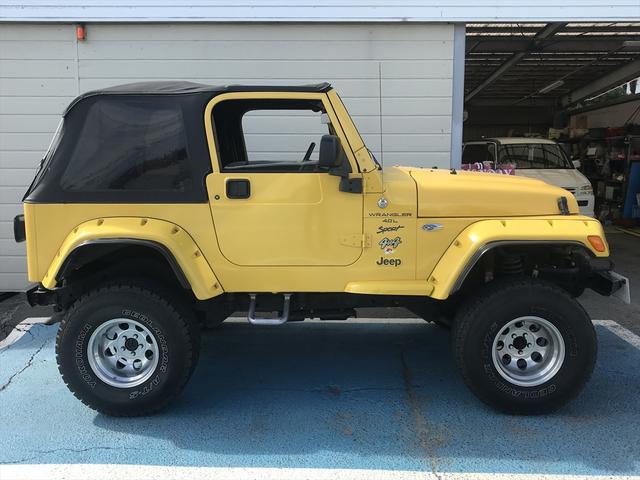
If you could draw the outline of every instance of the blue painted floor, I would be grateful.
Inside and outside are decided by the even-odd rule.
[[[200,364],[183,396],[169,410],[150,418],[116,419],[97,414],[82,405],[68,392],[57,372],[53,348],[56,326],[38,325],[13,345],[0,352],[0,463],[99,463],[231,467],[302,467],[475,472],[640,475],[640,351],[602,326],[597,326],[600,354],[596,370],[586,390],[574,402],[556,414],[542,417],[517,417],[498,414],[477,401],[460,380],[451,359],[448,333],[430,324],[299,323],[275,328],[254,327],[241,323],[230,323],[204,337]]]

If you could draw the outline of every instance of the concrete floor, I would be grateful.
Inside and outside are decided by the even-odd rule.
[[[24,294],[20,293],[7,296],[0,302],[0,340],[4,339],[14,328],[14,327],[27,318],[52,316],[52,308],[46,307],[30,307],[27,302]]]

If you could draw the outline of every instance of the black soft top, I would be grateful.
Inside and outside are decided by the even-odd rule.
[[[217,95],[229,92],[300,92],[321,93],[332,89],[328,83],[296,86],[260,86],[242,85],[214,86],[182,81],[178,82],[144,82],[121,85],[85,93],[74,99],[64,112],[62,127],[24,199],[28,203],[208,203],[208,195],[204,179],[212,168],[209,149],[205,134],[204,110],[208,102]]]
[[[223,93],[234,92],[304,92],[319,93],[326,92],[331,89],[331,85],[326,82],[315,84],[288,86],[246,85],[229,85],[215,86],[185,81],[154,81],[150,82],[141,82],[119,85],[84,93],[75,98],[64,111],[65,116],[77,104],[85,99],[96,96],[117,95],[143,96],[152,95],[187,95],[200,94],[210,98]]]

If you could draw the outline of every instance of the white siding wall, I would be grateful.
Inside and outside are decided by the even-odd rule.
[[[453,51],[453,25],[405,25],[270,24],[152,24],[88,25],[86,41],[76,43],[73,25],[33,24],[0,24],[0,291],[22,288],[25,284],[24,244],[14,244],[11,219],[20,212],[20,199],[49,143],[63,109],[80,92],[117,84],[147,80],[180,79],[212,84],[242,83],[255,84],[295,84],[330,81],[339,91],[369,147],[380,157],[379,98],[379,63],[382,74],[383,145],[385,163],[448,167],[450,163]],[[264,136],[265,149],[272,149],[270,136]]]
[[[75,78],[75,47],[74,32],[70,26],[43,25],[39,26],[15,25],[0,25],[0,291],[21,289],[26,286],[26,266],[24,244],[16,244],[13,239],[13,217],[22,211],[20,201],[27,187],[59,121],[61,112],[77,93],[77,82]]]

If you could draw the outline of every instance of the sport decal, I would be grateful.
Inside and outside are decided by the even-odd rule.
[[[406,228],[402,225],[387,226],[381,225],[383,226],[379,226],[377,231],[375,232],[378,234],[389,232],[396,232],[401,229]]]

